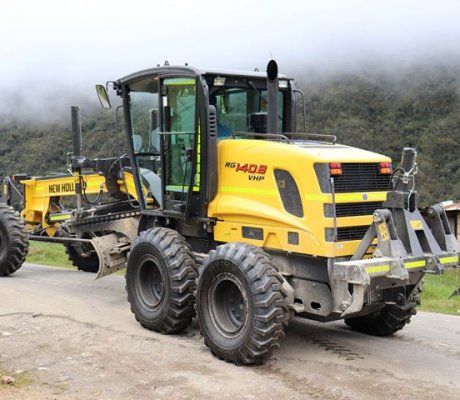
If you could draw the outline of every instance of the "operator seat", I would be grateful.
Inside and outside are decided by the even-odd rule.
[[[161,183],[161,178],[157,174],[150,170],[146,168],[140,167],[140,172],[142,183],[146,186],[148,190],[159,205],[162,206],[163,204],[162,192]]]

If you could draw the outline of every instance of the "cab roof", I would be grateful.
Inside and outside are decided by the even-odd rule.
[[[199,69],[189,66],[169,66],[167,65],[138,71],[121,78],[117,80],[117,84],[121,85],[147,77],[152,76],[178,75],[195,76],[205,75],[212,76],[228,76],[244,78],[253,78],[264,79],[268,77],[265,71],[252,71],[236,70],[214,69]],[[285,75],[279,73],[278,78],[285,80],[293,80]]]

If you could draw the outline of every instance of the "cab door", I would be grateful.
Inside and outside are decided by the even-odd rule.
[[[185,213],[189,206],[193,207],[199,195],[200,156],[199,151],[199,142],[197,133],[196,78],[184,77],[168,77],[160,80],[161,135],[164,196],[163,206],[165,210],[169,210],[174,212]]]
[[[196,77],[184,77],[167,75],[167,77],[151,76],[127,84],[125,92],[125,111],[128,118],[128,132],[138,183],[138,196],[142,209],[159,209],[171,212],[190,215],[190,211],[197,209],[199,201],[200,173],[200,141],[198,133],[196,91]]]

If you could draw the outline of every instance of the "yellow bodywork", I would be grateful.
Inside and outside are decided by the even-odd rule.
[[[54,236],[58,228],[59,223],[71,217],[70,213],[57,215],[50,221],[47,218],[50,214],[62,212],[60,205],[64,197],[76,197],[75,188],[79,181],[79,175],[61,175],[42,177],[33,177],[19,182],[24,185],[24,207],[21,213],[21,217],[25,221],[27,230],[32,231],[39,225],[43,228],[48,236]],[[81,175],[82,181],[86,186],[86,195],[98,195],[101,190],[106,194],[105,176],[95,173]],[[124,179],[118,181],[121,191],[125,193],[128,192],[133,198],[137,200],[137,196],[133,176],[130,172],[124,171]],[[126,181],[127,191],[125,186]]]
[[[333,203],[333,194],[322,192],[314,168],[315,163],[375,163],[392,161],[387,157],[347,146],[327,144],[298,145],[258,140],[222,140],[218,145],[218,192],[208,208],[208,216],[217,219],[214,232],[214,239],[219,242],[246,242],[262,247],[297,253],[333,258],[352,255],[360,241],[327,242],[325,235],[325,228],[334,228],[334,219],[324,217],[324,205]],[[303,207],[303,217],[297,217],[285,211],[274,174],[275,169],[288,171],[297,183]],[[385,192],[336,193],[335,203],[356,203],[368,201],[383,201],[387,198]],[[371,225],[372,215],[359,216],[336,218],[336,228]],[[243,227],[264,231],[262,240],[243,236]],[[288,239],[288,231],[298,235],[298,244],[289,244]]]

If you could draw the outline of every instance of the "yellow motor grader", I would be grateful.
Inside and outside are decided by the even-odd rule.
[[[373,335],[391,335],[404,327],[415,312],[421,282],[425,273],[442,273],[445,268],[459,265],[458,245],[449,228],[444,210],[438,204],[420,214],[415,190],[416,150],[405,147],[399,167],[393,170],[389,157],[336,143],[334,136],[298,133],[297,114],[303,107],[303,96],[289,77],[279,75],[276,63],[271,60],[265,72],[200,70],[187,66],[162,66],[138,72],[96,88],[103,107],[110,108],[107,86],[113,87],[123,105],[129,160],[110,159],[104,167],[74,154],[71,174],[68,178],[69,192],[81,199],[72,211],[60,209],[58,199],[65,194],[54,187],[54,178],[19,177],[26,190],[21,220],[4,206],[2,221],[0,270],[5,276],[21,266],[25,256],[27,238],[62,241],[86,261],[98,255],[100,277],[126,265],[126,285],[132,312],[143,327],[163,333],[177,333],[187,329],[196,313],[203,339],[215,356],[236,364],[261,363],[278,347],[286,325],[293,315],[325,322],[342,319],[353,329]],[[110,205],[85,200],[87,193],[106,193],[114,190],[125,197]]]

